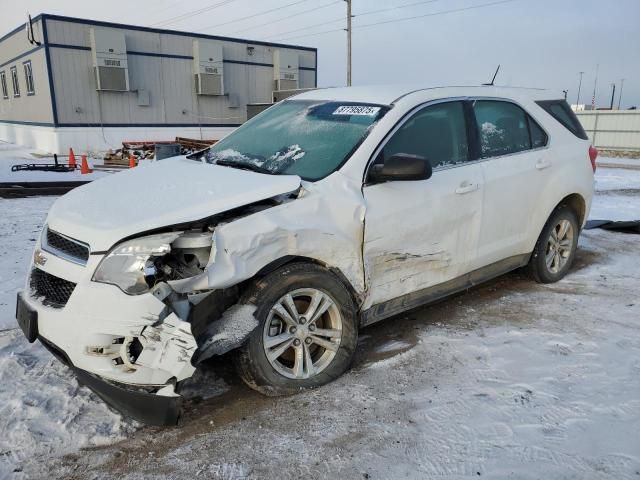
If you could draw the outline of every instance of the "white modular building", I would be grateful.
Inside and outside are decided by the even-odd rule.
[[[42,14],[0,38],[0,139],[55,153],[66,153],[70,147],[83,151],[101,151],[117,147],[124,141],[153,140],[169,140],[176,136],[205,139],[219,139],[247,119],[247,105],[273,102],[275,92],[317,87],[317,49],[313,48],[104,22],[46,14]]]

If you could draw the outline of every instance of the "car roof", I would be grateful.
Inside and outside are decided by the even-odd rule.
[[[298,100],[316,100],[345,101],[386,105],[392,105],[401,99],[410,95],[417,94],[424,100],[425,95],[434,99],[454,97],[479,96],[499,97],[517,99],[527,98],[533,100],[554,99],[563,98],[561,93],[549,90],[521,87],[487,86],[452,86],[426,87],[422,85],[373,85],[371,86],[343,87],[323,88],[308,91],[290,98]]]

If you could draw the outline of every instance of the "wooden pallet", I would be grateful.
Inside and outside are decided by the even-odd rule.
[[[207,140],[193,139],[182,137],[177,137],[172,141],[145,140],[143,141],[123,141],[122,148],[113,153],[105,155],[103,164],[107,167],[128,167],[129,163],[129,156],[133,154],[138,162],[141,158],[148,159],[154,157],[156,144],[179,144],[181,148],[195,151],[204,149],[216,143],[218,140]]]

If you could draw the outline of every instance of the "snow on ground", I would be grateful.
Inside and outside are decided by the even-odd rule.
[[[599,167],[596,176],[596,190],[599,195],[593,203],[590,214],[590,219],[611,220],[640,220],[640,169],[605,168]]]
[[[640,169],[640,158],[613,157],[604,157],[598,156],[597,161],[598,165],[605,168],[610,166],[611,167],[619,168],[636,169]]]
[[[0,141],[0,183],[11,182],[42,182],[73,181],[87,181],[97,179],[109,174],[109,172],[99,171],[94,171],[93,173],[82,175],[79,170],[68,172],[57,172],[25,171],[11,172],[11,166],[19,164],[54,164],[54,159],[52,155],[48,155],[43,152],[39,152],[7,142]],[[67,164],[67,157],[59,157],[59,163],[63,164]],[[76,152],[76,159],[79,166],[81,158],[80,152]],[[90,167],[94,164],[90,158],[88,161]]]
[[[25,285],[26,272],[36,242],[39,237],[46,214],[57,197],[35,197],[31,198],[7,199],[0,198],[0,331],[7,328],[15,327],[14,315],[15,311],[15,298],[17,290]]]
[[[238,384],[232,373],[227,386],[227,372],[205,372],[205,401],[190,404],[181,427],[170,429],[143,428],[114,414],[38,344],[29,345],[14,325],[15,291],[23,285],[34,243],[53,198],[0,199],[0,433],[0,478],[175,478],[199,476],[206,478],[258,477],[411,478],[482,476],[492,478],[640,478],[640,259],[637,236],[598,230],[583,232],[579,257],[573,272],[559,284],[537,285],[515,273],[432,307],[363,330],[355,365],[344,377],[321,389],[282,399],[265,398]],[[634,171],[599,168],[592,218],[611,218],[604,214],[632,215],[617,219],[640,219],[640,182]],[[85,450],[79,448],[109,443],[116,445]],[[197,382],[189,390],[197,393]]]

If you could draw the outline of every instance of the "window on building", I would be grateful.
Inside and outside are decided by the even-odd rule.
[[[35,90],[33,76],[31,60],[23,63],[25,79],[27,94],[31,95],[35,94]]]
[[[396,154],[402,153],[418,155],[429,160],[433,168],[443,167],[457,164],[467,161],[469,157],[464,110],[462,102],[445,102],[426,107],[413,115],[409,120],[405,122],[384,147],[383,154],[385,160]]]
[[[9,98],[7,84],[6,77],[6,73],[7,72],[4,71],[0,72],[0,81],[2,92],[3,97],[4,99],[8,99]]]
[[[20,95],[19,81],[16,67],[11,67],[12,84],[13,88],[13,93],[14,97],[19,97]]]
[[[529,132],[528,115],[519,107],[513,103],[501,101],[475,101],[474,110],[479,131],[481,157],[485,158],[511,154],[531,149],[531,140]]]

